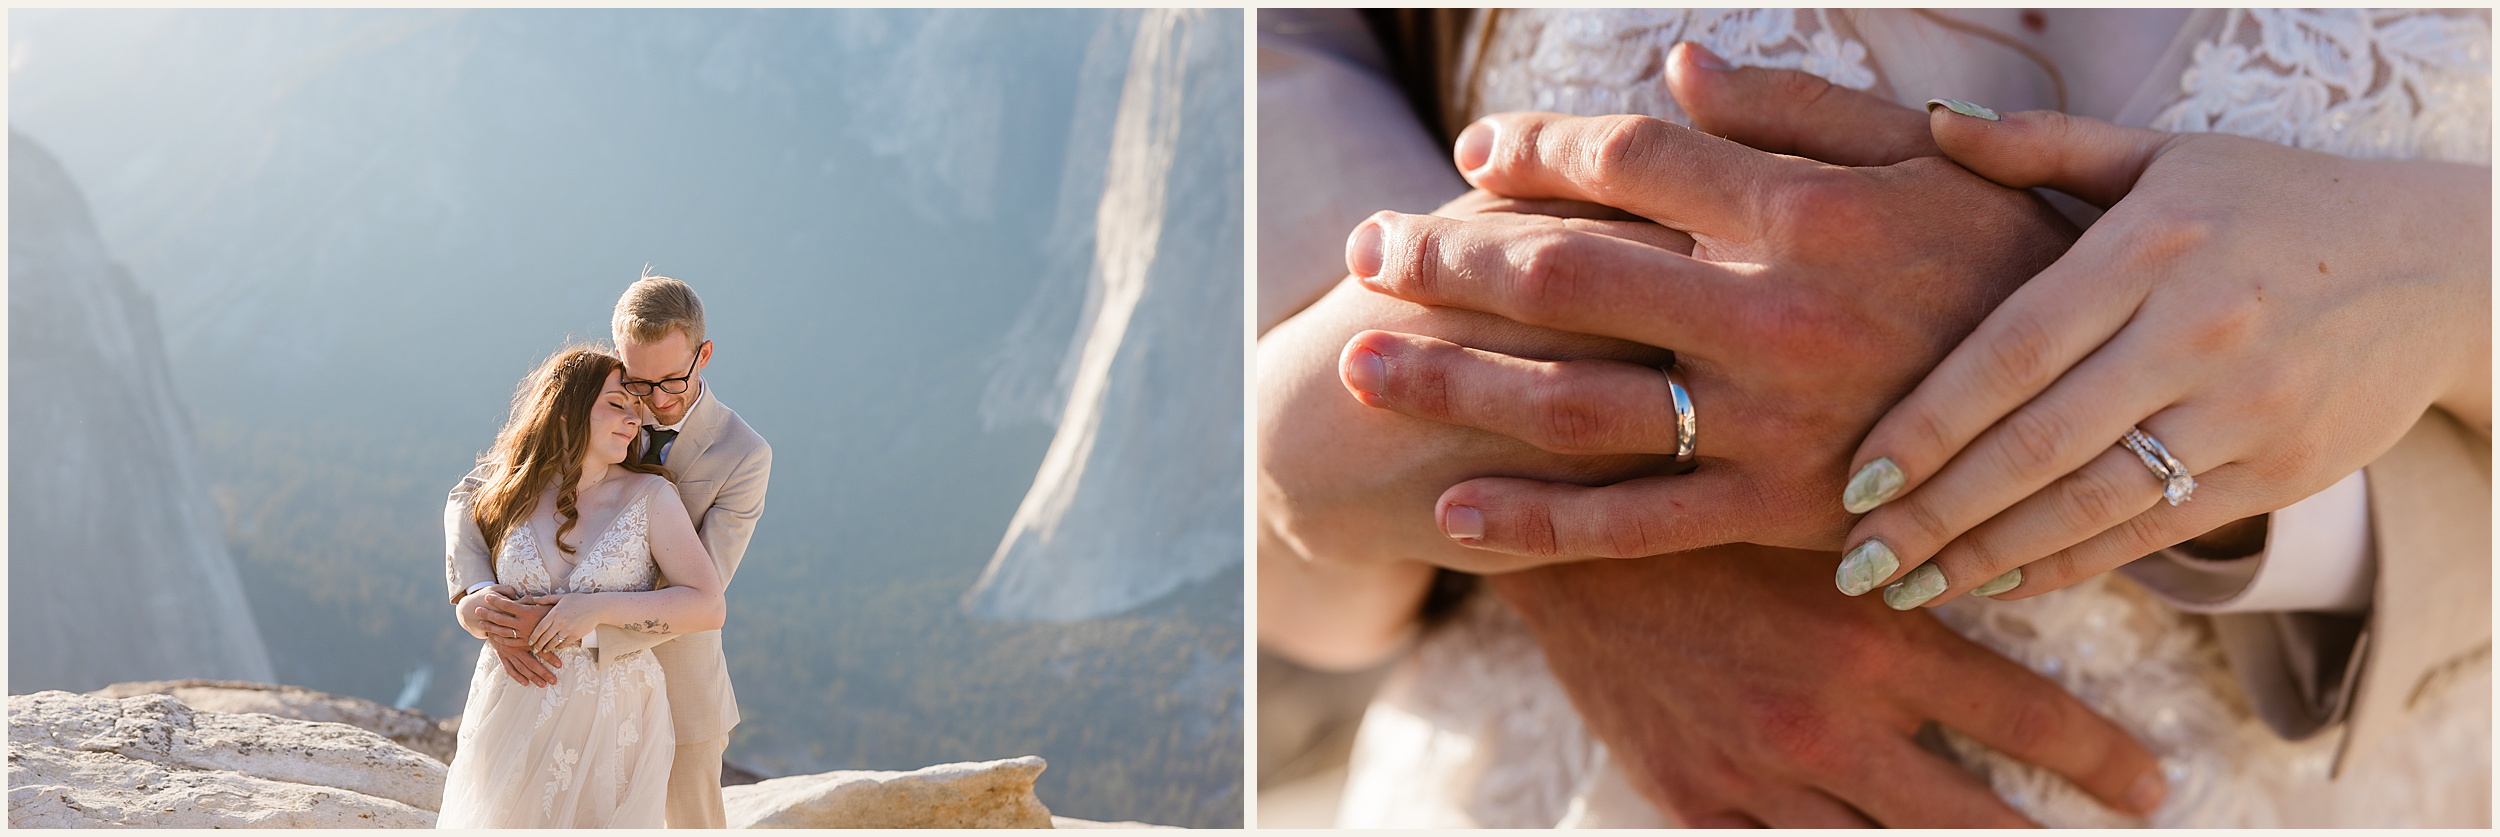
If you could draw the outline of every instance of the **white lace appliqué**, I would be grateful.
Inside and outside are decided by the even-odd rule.
[[[2234,9],[2217,38],[2197,44],[2179,86],[2185,97],[2159,113],[2151,126],[2162,130],[2223,132],[2361,159],[2419,159],[2488,165],[2491,135],[2490,22],[2477,15],[2425,10],[2299,9]]]
[[[1666,52],[1679,42],[1696,41],[1735,65],[1804,70],[1851,89],[1868,90],[1879,81],[1864,44],[1846,34],[1828,9],[1657,9],[1573,10],[1511,9],[1492,17],[1493,33],[1482,54],[1467,56],[1457,77],[1462,85],[1480,62],[1471,117],[1504,111],[1539,110],[1588,115],[1639,113],[1682,122],[1682,114],[1663,84]],[[1488,17],[1480,14],[1473,25],[1480,35]]]
[[[665,708],[665,673],[648,653],[628,654],[597,665],[579,645],[557,649],[557,684],[544,688],[525,687],[505,676],[492,648],[481,653],[470,696],[471,720],[462,726],[462,759],[456,759],[447,784],[446,811],[452,810],[455,795],[463,806],[489,805],[498,786],[509,788],[512,796],[502,807],[526,810],[534,787],[540,824],[605,825],[612,814],[591,792],[595,788],[619,807],[641,809],[638,801],[660,792],[651,769],[655,750],[672,746]],[[649,550],[647,492],[619,514],[587,549],[565,579],[553,579],[530,527],[517,526],[501,547],[496,562],[498,576],[525,595],[553,593],[632,592],[653,590],[660,575]],[[488,746],[479,735],[546,741],[545,750],[533,753]],[[515,824],[509,812],[479,812],[462,809],[453,822]]]

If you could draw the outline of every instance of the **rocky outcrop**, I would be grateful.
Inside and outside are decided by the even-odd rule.
[[[448,764],[456,747],[456,727],[418,712],[392,708],[367,699],[332,694],[294,686],[247,682],[197,679],[117,683],[89,694],[120,699],[145,694],[170,695],[195,710],[226,713],[260,713],[298,720],[346,724],[386,736],[397,743]]]
[[[117,684],[93,695],[51,691],[9,697],[9,827],[283,828],[433,827],[448,771],[444,762],[385,737],[387,728],[423,742],[434,727],[423,715],[297,687],[221,681],[166,681]],[[1158,828],[1137,822],[1098,822],[1053,816],[1035,795],[1034,784],[1047,764],[1037,755],[999,761],[947,764],[910,771],[841,771],[783,778],[725,788],[724,801],[732,828]]]
[[[116,698],[53,691],[9,697],[9,826],[14,827],[431,827],[447,770],[441,762],[368,731],[343,724],[195,710],[172,696],[153,694]]]
[[[176,676],[274,680],[272,665],[225,542],[222,524],[198,471],[191,433],[175,388],[151,298],[107,252],[82,195],[56,160],[24,136],[9,134],[8,349],[9,400],[9,519],[8,680],[17,690],[91,689],[119,681]]]
[[[1034,795],[1034,783],[1047,764],[1038,755],[988,762],[945,764],[909,771],[839,771],[775,779],[723,790],[730,827],[748,828],[1053,828],[1052,816]]]

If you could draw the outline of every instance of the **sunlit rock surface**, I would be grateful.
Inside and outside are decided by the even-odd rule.
[[[342,724],[302,721],[261,714],[231,714],[196,710],[165,694],[117,698],[51,691],[9,697],[9,826],[14,827],[431,827],[447,770],[442,763],[371,732]]]
[[[397,709],[366,699],[327,693],[295,686],[248,682],[192,679],[176,681],[121,682],[91,693],[97,696],[119,698],[150,694],[171,695],[195,710],[228,713],[261,713],[291,719],[345,724],[380,734],[397,743],[448,764],[456,748],[456,727],[415,711]]]
[[[767,780],[761,783],[724,789],[724,800],[731,828],[1052,828],[1054,819],[1034,794],[1034,784],[1047,764],[1037,755],[997,761],[938,765],[911,771],[839,771]]]
[[[8,339],[9,408],[8,679],[15,690],[96,688],[117,681],[189,677],[273,681],[272,666],[224,542],[219,519],[198,475],[187,420],[174,392],[153,305],[105,250],[81,192],[50,154],[12,131],[9,142]]]

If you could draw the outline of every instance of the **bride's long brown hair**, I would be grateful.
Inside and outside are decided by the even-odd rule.
[[[564,536],[578,523],[577,490],[590,433],[589,419],[609,375],[624,367],[619,358],[591,344],[571,344],[548,356],[517,388],[507,423],[482,461],[495,466],[483,486],[473,495],[472,512],[492,554],[499,554],[504,537],[534,514],[542,492],[552,485],[557,488],[556,508],[560,521],[555,545],[567,555],[575,551],[564,543]],[[642,442],[639,434],[629,444],[622,466],[632,472],[672,476],[665,467],[640,463]]]

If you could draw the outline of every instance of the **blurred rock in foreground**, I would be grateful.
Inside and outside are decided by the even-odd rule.
[[[51,691],[9,697],[9,827],[142,827],[165,828],[300,827],[432,827],[447,769],[441,762],[369,731],[342,724],[194,710],[172,696],[154,694],[117,698]]]
[[[945,764],[909,771],[840,771],[775,779],[723,791],[731,828],[1053,828],[1052,816],[1034,795],[1034,783],[1047,764],[1038,755],[988,762]]]
[[[228,681],[189,680],[119,683],[87,696],[55,690],[9,697],[8,827],[281,828],[431,828],[440,803],[448,767],[423,747],[448,751],[457,726],[359,699],[288,686]],[[1033,791],[1046,762],[1037,755],[989,762],[946,764],[909,771],[844,771],[771,779],[724,789],[727,814],[733,828],[1162,828],[1139,822],[1099,822],[1052,816]]]
[[[415,711],[397,709],[361,698],[331,694],[294,686],[247,682],[193,679],[118,683],[89,694],[103,697],[120,698],[149,694],[171,695],[195,710],[228,713],[262,713],[296,720],[341,723],[378,733],[401,745],[448,763],[455,752],[456,726]]]

